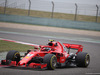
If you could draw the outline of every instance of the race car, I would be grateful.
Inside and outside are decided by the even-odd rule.
[[[82,52],[83,48],[83,46],[81,45],[73,44],[63,43],[59,41],[49,40],[49,43],[46,45],[40,45],[33,48],[35,49],[29,50],[28,49],[24,56],[21,56],[19,52],[14,50],[9,51],[6,56],[6,59],[5,60],[1,60],[1,65],[16,66],[16,67],[18,66],[22,67],[37,68],[42,68],[40,69],[46,68],[52,70],[53,70],[57,67],[61,67],[63,65],[65,66],[69,64],[69,63],[72,64],[72,63],[76,65],[78,67],[88,67],[88,66],[90,62],[90,57],[88,53],[84,52]],[[70,50],[74,50],[76,51],[75,53],[71,53]]]

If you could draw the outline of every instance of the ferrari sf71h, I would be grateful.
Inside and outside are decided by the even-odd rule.
[[[64,43],[57,41],[55,42],[54,40],[50,40],[48,44],[46,45],[41,45],[38,47],[34,47],[34,49],[32,50],[27,50],[27,51],[24,56],[20,56],[20,53],[18,51],[12,50],[7,53],[6,58],[5,60],[1,60],[1,64],[3,65],[14,66],[18,67],[17,66],[25,67],[34,68],[46,68],[52,70],[53,70],[57,67],[61,67],[62,65],[66,65],[65,66],[69,64],[70,62],[70,64],[74,64],[78,67],[87,67],[89,65],[90,61],[90,57],[88,53],[84,52],[82,52],[83,48],[83,46],[82,45],[72,44]],[[76,53],[71,53],[70,50],[77,50]]]

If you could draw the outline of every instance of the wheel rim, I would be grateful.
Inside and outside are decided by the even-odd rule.
[[[53,60],[52,63],[53,67],[56,67],[56,60]]]
[[[90,58],[88,54],[86,56],[86,66],[88,66],[90,61]]]
[[[18,51],[17,54],[16,52],[13,58],[13,60],[18,62],[20,59],[20,55]]]
[[[51,65],[52,69],[55,69],[56,68],[57,60],[55,56],[54,55],[51,59]]]

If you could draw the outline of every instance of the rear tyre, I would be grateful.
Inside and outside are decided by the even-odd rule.
[[[52,70],[54,70],[56,68],[57,60],[56,56],[53,54],[47,54],[44,56],[43,63],[47,63],[47,69]]]
[[[90,57],[88,53],[83,52],[79,52],[76,57],[76,65],[79,67],[87,67],[89,65],[90,61]]]
[[[9,61],[16,61],[18,63],[20,60],[20,53],[18,51],[12,50],[8,52],[6,56],[6,60]]]

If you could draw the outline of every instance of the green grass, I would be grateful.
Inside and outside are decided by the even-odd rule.
[[[8,8],[6,10],[6,14],[17,15],[28,16],[28,10],[22,9]],[[31,10],[30,12],[30,16],[37,17],[51,18],[51,14],[53,14],[51,12],[39,11],[35,10]],[[74,20],[74,16],[76,16],[74,14],[60,13],[55,12],[53,18],[60,19],[70,20]],[[82,21],[95,22],[96,21],[96,17],[94,16],[78,15],[77,16],[77,21]],[[4,7],[0,7],[0,14],[4,14]],[[100,17],[98,17],[98,22],[100,22]]]
[[[0,40],[0,52],[8,51],[12,50],[16,50],[21,52],[25,52],[29,49],[34,49],[34,47],[32,46],[25,45],[17,43],[11,42]]]

